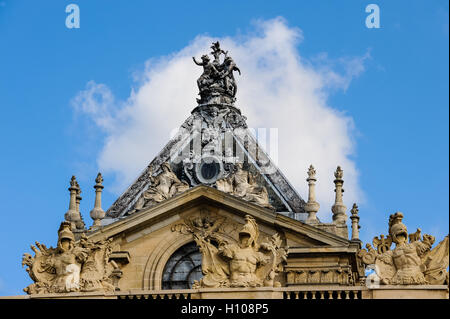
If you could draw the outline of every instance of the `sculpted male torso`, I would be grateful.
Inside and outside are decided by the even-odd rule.
[[[258,266],[266,263],[267,256],[255,250],[252,244],[254,240],[251,235],[243,234],[241,232],[238,245],[234,244],[230,244],[219,247],[219,254],[229,260],[230,274],[230,287],[244,287],[248,286],[252,287],[261,286],[262,282],[256,275],[256,270]]]
[[[393,283],[403,284],[408,283],[425,283],[425,279],[420,266],[422,263],[421,259],[418,254],[418,245],[423,244],[419,242],[409,243],[403,242],[398,244],[392,252],[392,259],[397,271],[393,279]]]

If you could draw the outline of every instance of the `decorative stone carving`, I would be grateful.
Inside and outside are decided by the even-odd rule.
[[[287,283],[290,285],[299,285],[301,284],[305,285],[310,284],[332,284],[347,285],[353,282],[352,270],[346,267],[336,269],[311,269],[291,270],[287,272]]]
[[[380,235],[380,238],[376,237],[374,237],[372,243],[375,248],[376,248],[378,253],[381,254],[382,254],[390,250],[390,248],[392,244],[392,239],[390,235],[388,235],[386,239],[384,235]]]
[[[282,263],[287,261],[287,247],[281,247],[282,241],[277,233],[263,243],[258,244],[259,230],[254,218],[249,215],[245,216],[246,223],[239,232],[237,241],[227,234],[220,232],[227,223],[224,217],[205,216],[186,221],[182,224],[174,226],[171,230],[186,233],[192,233],[195,241],[200,248],[202,255],[202,270],[204,277],[199,281],[195,281],[194,288],[207,287],[247,287],[280,286],[280,282],[274,282],[276,274],[283,269]]]
[[[183,223],[179,224],[173,226],[171,230],[179,232],[183,234],[201,234],[200,237],[207,237],[214,240],[217,240],[225,235],[225,236],[229,236],[235,232],[238,228],[238,224],[229,220],[224,217],[220,216],[205,209],[201,209],[198,215],[192,217],[188,219],[185,219]]]
[[[152,176],[152,171],[150,166],[149,169],[149,173],[148,173],[151,183],[147,190],[146,189],[136,203],[135,207],[135,211],[138,211],[150,206],[154,205],[183,192],[188,189],[189,189],[189,185],[185,182],[179,180],[172,170],[168,162],[161,164],[162,172],[155,177]]]
[[[197,119],[196,127],[190,129],[196,132],[200,132],[202,134],[195,134],[193,150],[190,150],[189,155],[183,158],[183,172],[192,186],[201,184],[212,186],[219,179],[229,175],[232,171],[235,163],[238,159],[233,153],[233,136],[232,138],[233,124],[231,122],[242,117],[239,110],[231,106],[218,105],[208,106],[203,105],[196,108],[193,112],[193,117]]]
[[[212,63],[208,55],[203,55],[201,58],[201,62],[199,62],[193,57],[194,63],[203,67],[203,72],[197,81],[200,98],[196,100],[200,104],[232,104],[235,102],[235,98],[237,87],[233,72],[237,71],[241,73],[236,64],[231,57],[226,54],[229,54],[221,49],[219,42],[215,42],[211,47],[213,51],[211,53],[214,57]],[[223,53],[224,57],[222,64],[220,61],[220,57]]]
[[[415,241],[420,240],[421,236],[421,230],[422,229],[418,228],[415,233],[409,234],[409,238],[410,242],[414,242]]]
[[[80,240],[80,246],[88,251],[88,253],[81,268],[80,277],[80,286],[82,291],[115,291],[115,288],[114,284],[116,284],[122,273],[117,265],[114,261],[109,261],[109,257],[112,252],[112,247],[111,245],[112,239],[99,241],[95,243],[91,241],[83,234]]]
[[[120,276],[121,271],[114,262],[108,262],[111,251],[111,243],[112,239],[96,242],[89,240],[84,233],[79,242],[75,242],[70,222],[62,222],[58,233],[58,242],[56,248],[48,248],[44,245],[36,242],[36,247],[31,245],[31,249],[36,253],[34,257],[29,254],[25,253],[22,260],[22,266],[28,266],[27,271],[34,283],[23,289],[29,294],[58,293],[64,293],[78,291],[114,291],[113,281],[117,282],[117,278],[114,277]]]
[[[380,279],[381,284],[404,285],[443,284],[448,283],[448,273],[446,270],[449,264],[449,240],[448,236],[431,251],[431,248],[435,241],[434,237],[430,235],[424,234],[422,240],[420,234],[420,229],[415,233],[408,236],[407,227],[402,223],[403,215],[400,211],[390,216],[389,225],[389,234],[386,238],[382,235],[374,238],[373,243],[377,250],[376,250],[369,244],[366,245],[367,250],[359,250],[358,256],[365,265],[375,264],[376,273]],[[395,248],[391,250],[391,243],[395,243]],[[409,243],[406,241],[410,239]]]
[[[269,202],[269,198],[267,190],[264,186],[260,185],[257,181],[257,176],[243,169],[243,165],[240,163],[235,164],[235,172],[224,178],[220,179],[216,181],[216,185],[217,189],[241,198],[245,200],[267,208],[273,208]]]

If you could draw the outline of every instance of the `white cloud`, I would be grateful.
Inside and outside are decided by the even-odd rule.
[[[299,55],[297,46],[303,39],[301,30],[289,27],[282,18],[256,22],[254,33],[248,36],[217,38],[198,36],[185,48],[168,56],[149,60],[129,98],[117,104],[111,91],[105,85],[92,82],[72,100],[76,110],[87,114],[107,135],[98,158],[98,164],[102,172],[112,172],[117,174],[116,190],[122,190],[132,182],[168,141],[171,130],[180,126],[196,105],[197,89],[196,80],[203,71],[192,62],[192,56],[198,57],[208,51],[211,42],[218,40],[234,59],[242,71],[242,76],[237,76],[238,86],[237,105],[247,117],[249,127],[279,128],[278,166],[303,197],[307,198],[306,171],[310,164],[315,165],[318,175],[317,196],[321,206],[319,217],[329,222],[334,198],[333,172],[339,164],[344,170],[345,187],[344,199],[349,210],[354,201],[362,202],[363,194],[358,183],[358,173],[355,162],[351,158],[355,151],[352,137],[353,119],[327,104],[327,96],[336,89],[346,90],[352,79],[364,71],[364,61],[368,56],[330,60],[326,54],[320,54],[317,61],[310,61]],[[340,72],[335,71],[337,65],[344,69]]]
[[[89,81],[86,86],[85,90],[81,92],[70,102],[77,112],[84,113],[91,117],[96,125],[106,131],[112,132],[113,130],[115,111],[115,100],[113,94],[107,86],[103,84],[98,84],[93,81]]]

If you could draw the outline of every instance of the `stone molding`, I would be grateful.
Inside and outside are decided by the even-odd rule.
[[[361,286],[338,286],[332,285],[316,286],[306,285],[304,286],[295,286],[278,288],[272,287],[246,288],[229,288],[213,289],[207,288],[175,290],[138,290],[136,289],[111,293],[101,293],[97,292],[87,293],[81,293],[77,292],[62,294],[38,294],[14,296],[0,296],[0,299],[140,299],[144,300],[151,299],[198,299],[198,297],[207,298],[213,296],[217,298],[223,299],[239,292],[245,294],[264,293],[266,298],[261,299],[303,299],[305,293],[313,293],[314,295],[328,292],[341,293],[345,296],[347,292],[361,293],[361,299],[449,299],[448,286],[444,285],[416,286],[383,286],[380,288],[371,289]],[[319,298],[308,298],[311,299],[321,299]]]

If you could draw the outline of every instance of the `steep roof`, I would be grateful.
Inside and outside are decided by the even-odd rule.
[[[178,132],[133,183],[113,204],[107,211],[107,217],[112,219],[129,215],[141,209],[162,201],[189,188],[199,185],[214,187],[239,197],[244,200],[258,203],[263,206],[272,208],[274,212],[282,212],[296,219],[305,220],[304,201],[258,143],[246,125],[246,119],[235,105],[237,86],[233,73],[241,71],[228,53],[220,48],[220,43],[216,42],[211,45],[213,60],[207,55],[203,55],[200,63],[193,57],[194,63],[202,67],[203,72],[197,81],[199,92],[198,106],[194,108],[189,117],[181,126]]]

